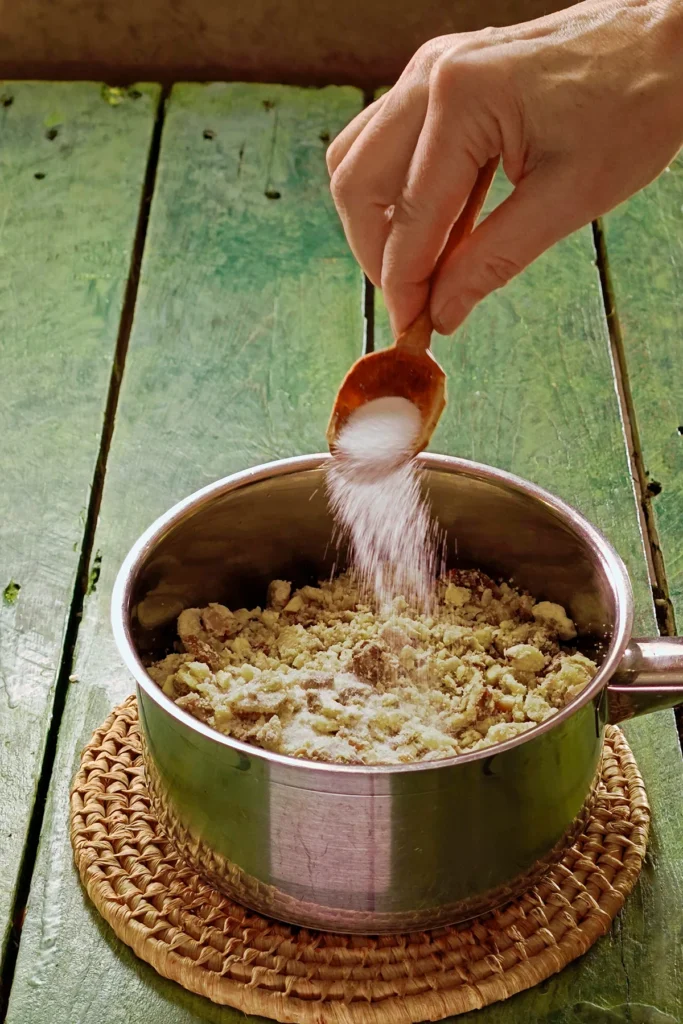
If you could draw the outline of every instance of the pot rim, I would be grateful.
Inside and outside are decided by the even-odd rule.
[[[249,757],[299,770],[356,775],[388,775],[434,770],[492,757],[533,740],[555,729],[592,700],[606,684],[620,662],[630,639],[633,621],[633,600],[630,579],[622,559],[604,535],[573,507],[544,489],[518,476],[481,463],[440,454],[422,453],[417,459],[424,470],[441,470],[495,483],[502,483],[541,502],[550,508],[585,541],[605,570],[615,596],[616,616],[607,654],[594,679],[576,698],[554,716],[530,730],[500,744],[438,760],[396,765],[347,765],[315,761],[275,753],[229,737],[199,721],[174,703],[148,675],[137,654],[132,639],[127,612],[133,581],[141,561],[165,533],[190,513],[213,499],[249,484],[270,478],[319,469],[332,458],[329,453],[317,453],[274,461],[234,473],[198,490],[179,502],[155,520],[133,545],[121,566],[112,591],[111,624],[118,651],[137,683],[156,704],[179,722],[213,742],[230,748]]]

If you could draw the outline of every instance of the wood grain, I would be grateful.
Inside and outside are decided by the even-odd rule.
[[[683,211],[683,154],[650,187],[606,217],[603,226],[610,275],[625,358],[652,509],[663,555],[668,585],[680,633],[683,626],[683,436],[683,238],[681,227]]]
[[[20,862],[43,755],[84,530],[84,515],[97,460],[105,406],[159,92],[156,86],[137,86],[135,96],[124,92],[114,106],[98,84],[44,84],[0,82],[0,362],[3,394],[0,403],[0,562],[4,599],[0,599],[0,762],[0,933],[4,948]],[[16,584],[13,601],[6,586]]]
[[[530,479],[569,501],[605,532],[626,561],[636,596],[636,631],[642,635],[657,635],[652,599],[616,392],[591,229],[587,228],[554,247],[511,284],[478,307],[454,338],[434,340],[434,353],[448,374],[449,402],[433,440],[432,449],[492,464]],[[683,897],[683,808],[680,795],[683,784],[683,766],[672,712],[663,712],[629,724],[626,731],[646,783],[653,810],[653,833],[648,859],[639,884],[611,933],[581,960],[565,969],[557,978],[502,1005],[462,1019],[496,1024],[525,1019],[551,1024],[629,1020],[676,1022],[683,1019],[683,957],[680,908]],[[636,264],[647,238],[648,220],[642,217],[624,236],[623,248]],[[375,338],[377,347],[391,342],[387,316],[378,293]],[[510,189],[499,173],[487,206],[496,206]],[[640,1017],[630,1016],[636,1003],[645,1007]],[[621,1007],[613,1019],[600,1008]]]
[[[338,382],[362,347],[362,277],[348,250],[330,200],[324,159],[325,141],[361,108],[361,94],[349,89],[314,91],[254,86],[176,87],[168,108],[139,294],[95,542],[102,555],[101,576],[87,603],[78,642],[77,681],[69,691],[42,840],[18,962],[8,1019],[16,1024],[101,1024],[240,1019],[162,980],[119,944],[85,899],[74,870],[67,832],[68,792],[82,747],[113,706],[132,690],[132,682],[118,661],[109,627],[110,590],[127,548],[153,519],[181,497],[212,480],[245,466],[296,453],[323,449],[325,427]]]

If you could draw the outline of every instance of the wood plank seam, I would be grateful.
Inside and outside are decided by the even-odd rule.
[[[660,635],[676,636],[676,627],[674,611],[668,588],[667,577],[651,500],[661,486],[657,481],[650,480],[645,465],[634,404],[616,299],[610,273],[608,249],[601,222],[597,220],[593,225],[597,264],[600,278],[618,395],[628,443],[628,452],[646,546],[646,550]]]
[[[375,351],[374,338],[375,291],[374,284],[363,274],[363,306],[364,328],[363,336],[362,355],[366,355]]]
[[[375,287],[366,274],[363,274],[363,315],[364,325],[361,355],[367,355],[375,350],[374,339]],[[364,88],[362,92],[363,96],[363,107],[366,108],[374,102],[376,93],[370,88]]]
[[[158,162],[166,103],[170,90],[163,87],[159,100],[140,200],[139,211],[106,402],[101,439],[91,487],[77,572],[70,604],[54,695],[51,718],[18,876],[16,892],[11,917],[11,929],[0,967],[0,1021],[5,1021],[21,939],[21,933],[42,826],[46,801],[56,753],[58,737],[73,668],[75,652],[85,596],[92,585],[93,547],[120,389],[131,330]]]
[[[618,309],[610,269],[608,248],[601,220],[593,222],[594,243],[609,336],[616,388],[623,421],[629,460],[643,535],[659,633],[663,636],[677,636],[677,629],[673,604],[651,498],[662,489],[657,480],[651,480],[646,469],[631,386]],[[675,710],[679,737],[683,750],[683,707]]]

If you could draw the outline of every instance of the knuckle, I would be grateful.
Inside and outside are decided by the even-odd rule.
[[[499,68],[499,62],[492,56],[493,37],[488,41],[478,37],[485,36],[488,30],[478,33],[473,33],[463,36],[456,45],[451,47],[440,55],[433,65],[430,76],[430,87],[441,91],[445,90],[451,93],[455,90],[466,93],[470,98],[477,99],[481,91],[485,91],[495,83]]]
[[[427,77],[434,65],[448,46],[450,37],[446,36],[439,36],[431,39],[420,46],[406,66],[401,78],[410,77],[416,75]]]
[[[499,254],[487,254],[479,256],[465,267],[459,268],[455,278],[452,274],[444,283],[445,287],[444,291],[446,299],[457,299],[468,309],[472,309],[493,292],[505,286],[524,268],[516,259]]]
[[[435,44],[435,40],[430,40],[420,46],[411,59],[408,66],[412,70],[418,68],[422,68],[431,64],[434,58]]]
[[[438,95],[449,94],[459,81],[459,61],[453,53],[449,52],[441,56],[434,64],[431,70],[430,77],[430,91],[434,91]]]
[[[472,34],[472,43],[479,48],[489,47],[501,41],[501,32],[500,28],[493,26],[487,26],[482,29]]]
[[[346,203],[353,190],[353,175],[346,169],[343,163],[332,172],[330,184],[330,188],[333,199],[336,205],[343,207]]]
[[[520,273],[523,268],[519,261],[500,253],[490,253],[484,260],[482,268],[482,279],[486,286],[486,291],[495,290],[504,286],[511,280]]]
[[[380,283],[380,287],[385,296],[394,292],[395,286],[399,280],[399,276],[395,273],[393,269],[387,268],[383,265],[381,269]]]
[[[501,111],[500,89],[492,88],[493,82],[487,62],[475,53],[449,53],[440,59],[432,71],[430,89],[444,109],[457,110],[460,144],[480,166],[488,159],[500,153],[502,149],[502,125],[506,120]]]
[[[406,289],[412,286],[421,284],[428,279],[430,268],[425,268],[423,257],[418,253],[407,252],[404,248],[397,249],[387,246],[384,251],[381,269],[381,287],[386,295],[402,295]]]
[[[338,138],[336,139],[331,142],[326,151],[326,163],[328,172],[331,177],[334,174],[342,160],[344,154]]]
[[[406,269],[400,255],[397,257],[396,253],[391,250],[391,247],[387,247],[384,251],[381,270],[381,289],[387,293],[391,294],[402,288],[406,281]]]
[[[399,227],[413,224],[421,219],[424,215],[424,209],[423,205],[416,197],[416,196],[405,190],[395,199],[394,209],[392,217],[392,224]]]

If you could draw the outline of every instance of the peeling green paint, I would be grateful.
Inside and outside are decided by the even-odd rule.
[[[100,576],[101,570],[102,556],[100,551],[98,550],[95,555],[88,577],[86,588],[86,595],[89,596],[95,592]]]
[[[126,89],[119,87],[113,87],[105,85],[102,88],[102,97],[110,106],[118,106],[122,104],[126,97]]]
[[[3,600],[6,605],[12,605],[16,603],[22,586],[11,579],[10,581],[4,589],[3,594]]]

